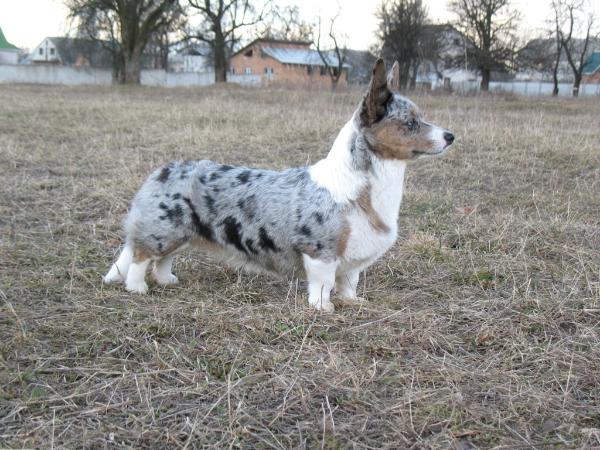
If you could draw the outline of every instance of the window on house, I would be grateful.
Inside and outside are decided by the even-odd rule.
[[[248,75],[252,74],[252,69],[250,67],[246,67],[244,72],[247,76]]]
[[[272,68],[265,67],[264,69],[264,73],[267,74],[272,74],[274,73],[274,69]]]
[[[244,53],[244,56],[248,57],[252,57],[253,55],[253,50],[252,49],[248,50],[248,51]]]
[[[231,73],[234,74],[235,74],[235,68],[233,67],[231,67]]]
[[[39,50],[39,55],[43,55],[43,50],[41,47]]]
[[[50,55],[54,55],[55,54],[55,50],[54,48],[50,48]]]
[[[323,66],[321,66],[320,69],[320,75],[322,76],[326,75],[326,68]]]
[[[338,68],[334,68],[332,69],[333,73],[333,76],[336,77],[338,76]]]
[[[313,67],[310,65],[308,65],[307,68],[307,74],[310,75],[313,73]]]

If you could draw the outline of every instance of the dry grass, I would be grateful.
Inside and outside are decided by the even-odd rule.
[[[206,159],[280,168],[320,159],[359,98],[357,92],[337,94],[245,89],[230,87],[187,90],[59,88],[20,86],[0,90],[0,447],[98,447],[419,448],[577,448],[600,446],[600,162],[597,99],[575,101],[546,99],[417,97],[431,119],[452,129],[459,136],[455,150],[447,157],[412,165],[400,218],[401,232],[398,244],[360,280],[360,289],[370,301],[363,308],[343,308],[332,315],[319,315],[306,307],[302,284],[239,274],[195,253],[175,262],[181,285],[165,289],[154,286],[147,297],[132,296],[118,287],[103,287],[100,281],[120,243],[120,222],[133,194],[151,168],[174,158]]]

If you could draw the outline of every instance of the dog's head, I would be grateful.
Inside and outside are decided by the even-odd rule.
[[[412,160],[420,157],[438,155],[447,151],[454,141],[454,135],[449,131],[424,121],[418,107],[408,99],[396,93],[399,89],[399,69],[397,61],[393,66],[387,78],[385,64],[382,59],[378,59],[374,65],[372,77],[366,94],[356,113],[355,118],[369,148],[380,158],[398,160]]]

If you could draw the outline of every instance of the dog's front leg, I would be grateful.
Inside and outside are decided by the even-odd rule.
[[[335,276],[338,265],[338,261],[328,262],[312,258],[304,253],[303,258],[304,266],[307,277],[308,287],[308,301],[311,306],[318,310],[329,312],[334,312],[334,306],[330,299],[330,295],[335,283]]]
[[[336,282],[335,286],[337,298],[344,303],[352,304],[364,302],[364,298],[357,296],[357,287],[359,279],[360,270],[356,269],[344,271],[338,270],[336,277]]]

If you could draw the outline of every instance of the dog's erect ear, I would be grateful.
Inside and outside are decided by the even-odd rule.
[[[388,87],[391,91],[396,91],[396,92],[400,90],[399,69],[399,65],[398,61],[395,61],[390,72],[389,72],[387,81]]]
[[[368,90],[363,100],[360,115],[361,125],[365,126],[369,126],[381,119],[385,115],[387,103],[392,93],[388,88],[385,64],[383,59],[379,58],[375,63]]]

